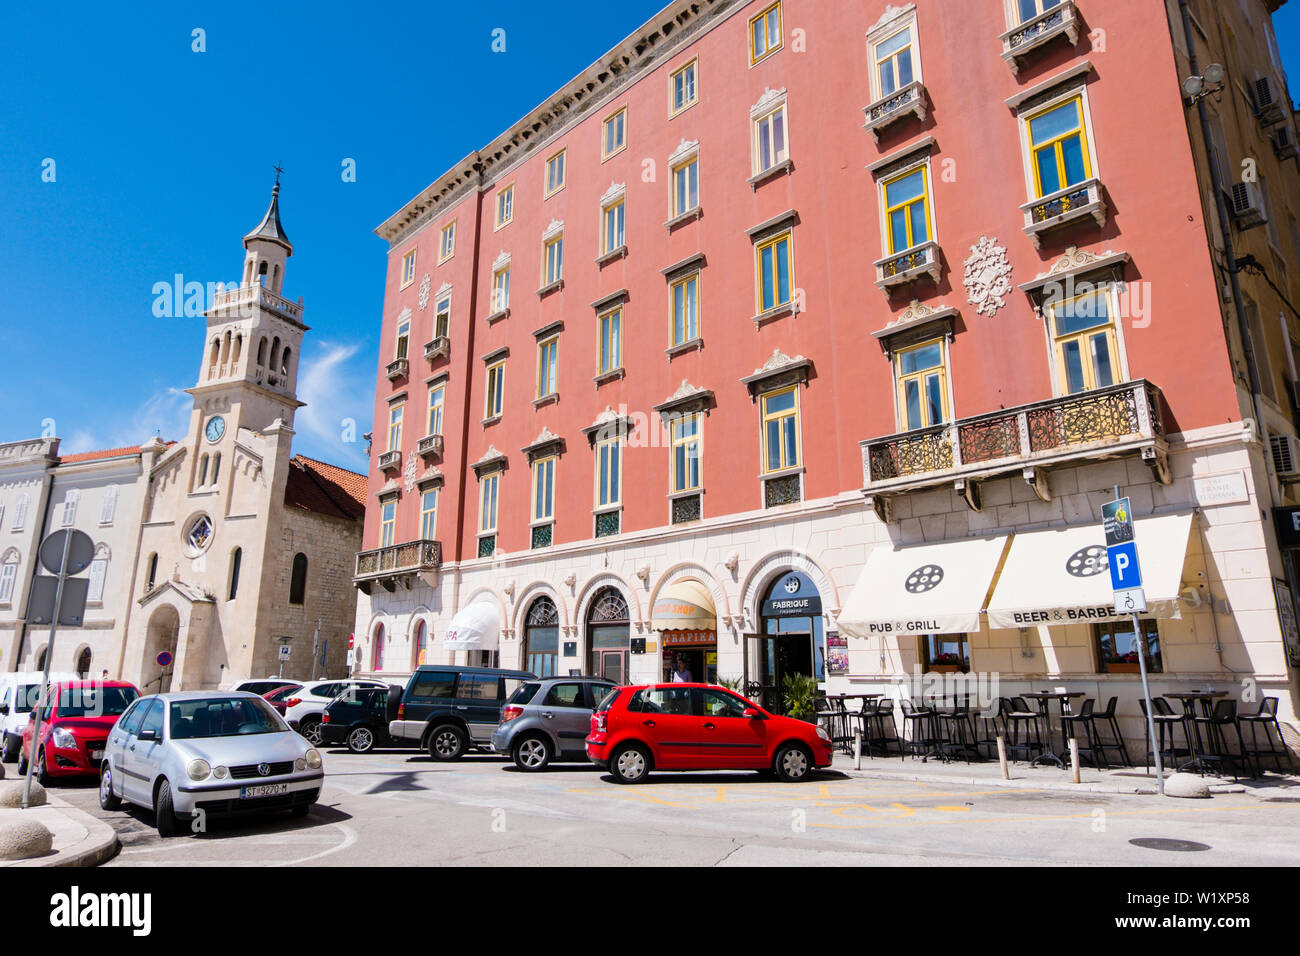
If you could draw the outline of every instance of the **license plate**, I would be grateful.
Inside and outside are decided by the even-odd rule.
[[[242,787],[240,795],[241,799],[287,794],[289,790],[288,784],[270,784],[268,785]]]
[[[90,756],[92,760],[102,760],[104,756],[104,750],[101,749],[97,750],[90,750]]]

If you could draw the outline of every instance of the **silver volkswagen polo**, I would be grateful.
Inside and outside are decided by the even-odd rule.
[[[155,812],[158,831],[164,837],[178,833],[182,822],[195,816],[284,809],[303,816],[318,799],[324,776],[321,754],[293,730],[263,698],[244,692],[192,691],[167,693],[139,698],[125,711],[110,733],[102,765],[99,796],[102,809],[115,810],[125,801]]]

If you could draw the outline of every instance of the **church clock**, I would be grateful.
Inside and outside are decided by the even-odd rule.
[[[214,443],[218,442],[225,433],[226,426],[224,418],[219,415],[211,418],[208,422],[205,429],[205,435],[209,442]]]

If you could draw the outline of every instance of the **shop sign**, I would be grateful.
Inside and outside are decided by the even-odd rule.
[[[822,603],[819,596],[794,597],[773,599],[762,602],[761,615],[766,618],[799,617],[816,616],[822,614]]]
[[[678,630],[661,632],[661,640],[664,648],[691,646],[689,647],[710,646],[716,645],[716,631],[710,630]]]
[[[1290,662],[1294,666],[1300,666],[1300,627],[1297,623],[1294,603],[1291,590],[1283,580],[1274,579],[1274,588],[1281,632]]]
[[[641,655],[647,653],[646,638],[630,638],[630,653],[636,655]]]

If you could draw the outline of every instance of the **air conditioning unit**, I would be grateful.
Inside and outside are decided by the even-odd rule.
[[[1270,434],[1269,440],[1274,464],[1274,469],[1280,481],[1290,480],[1295,481],[1300,481],[1300,439],[1288,434]]]
[[[1249,229],[1263,224],[1268,220],[1264,207],[1263,198],[1257,184],[1253,182],[1240,181],[1232,184],[1231,195],[1231,211],[1240,229]]]
[[[1294,130],[1288,124],[1283,124],[1274,129],[1270,136],[1274,150],[1280,160],[1300,157],[1300,148],[1297,144]]]
[[[1281,121],[1285,118],[1284,105],[1277,93],[1276,86],[1271,77],[1261,76],[1256,79],[1253,87],[1255,112],[1260,122],[1268,127]]]

